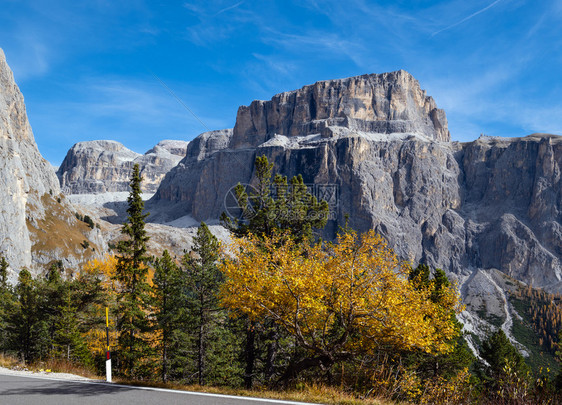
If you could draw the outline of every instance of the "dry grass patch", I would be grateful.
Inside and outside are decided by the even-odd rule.
[[[92,370],[82,366],[73,363],[65,359],[51,359],[45,361],[37,362],[30,365],[29,369],[35,371],[47,371],[55,373],[64,373],[76,375],[92,379],[101,379]]]
[[[19,360],[17,358],[0,353],[0,367],[9,368],[7,369],[21,368],[25,367],[24,363],[23,363]]]
[[[57,202],[54,198],[45,193],[41,198],[46,214],[44,218],[37,221],[37,228],[28,220],[28,229],[32,237],[33,245],[32,250],[35,252],[50,252],[58,250],[62,256],[72,256],[87,260],[93,257],[93,250],[99,247],[89,241],[87,235],[91,230],[85,222],[77,220],[65,205]],[[86,249],[82,244],[87,240],[89,246]]]

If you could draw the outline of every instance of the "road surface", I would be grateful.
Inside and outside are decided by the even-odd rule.
[[[246,405],[303,404],[303,403],[243,397],[179,391],[142,387],[135,387],[97,382],[89,382],[67,381],[44,378],[8,375],[0,375],[0,405],[63,405],[67,404],[78,405],[124,405],[128,404],[143,405],[180,405]]]

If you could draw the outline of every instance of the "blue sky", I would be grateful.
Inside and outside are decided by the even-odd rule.
[[[70,146],[82,140],[113,139],[142,154],[161,139],[192,139],[204,130],[233,127],[238,107],[257,99],[269,99],[276,93],[295,89],[316,81],[404,69],[413,74],[447,114],[453,140],[467,141],[476,139],[480,133],[499,136],[522,136],[535,132],[562,133],[562,2],[557,0],[387,1],[348,0],[259,0],[129,1],[3,0],[0,16],[0,43],[26,100],[27,110],[40,151],[54,166],[60,164]],[[198,117],[199,121],[172,96],[159,80],[166,84]]]

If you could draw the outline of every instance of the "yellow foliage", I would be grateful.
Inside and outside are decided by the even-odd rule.
[[[82,268],[82,272],[93,275],[98,275],[102,277],[103,283],[104,288],[109,291],[113,291],[115,286],[113,280],[115,276],[116,272],[116,268],[118,260],[115,256],[106,253],[103,259],[95,259],[87,262]]]
[[[117,259],[114,255],[106,254],[102,260],[96,259],[87,262],[83,267],[79,276],[85,274],[97,276],[101,278],[103,287],[109,294],[110,303],[114,300],[116,292],[114,277],[116,273]],[[99,328],[92,328],[83,336],[90,352],[96,355],[104,355],[107,348],[105,321],[106,316],[105,307],[97,304],[92,304],[92,316],[100,322]],[[110,343],[111,347],[116,344],[117,335],[115,331],[115,321],[110,315],[109,319]]]
[[[268,316],[294,336],[301,346],[315,353],[373,353],[385,347],[402,350],[420,349],[429,352],[444,352],[450,349],[448,342],[457,334],[449,315],[459,308],[459,296],[453,287],[444,289],[440,306],[429,300],[430,289],[419,291],[408,281],[409,265],[399,259],[380,236],[371,231],[359,236],[353,232],[341,234],[336,242],[322,246],[297,245],[294,240],[286,235],[276,235],[271,238],[251,236],[243,239],[235,239],[229,250],[235,253],[221,264],[221,271],[227,276],[221,295],[224,306],[258,320]]]

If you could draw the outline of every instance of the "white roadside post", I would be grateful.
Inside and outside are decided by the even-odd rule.
[[[111,358],[109,342],[109,324],[108,307],[106,307],[106,338],[107,342],[106,359],[106,381],[108,382],[112,382],[111,365]]]

